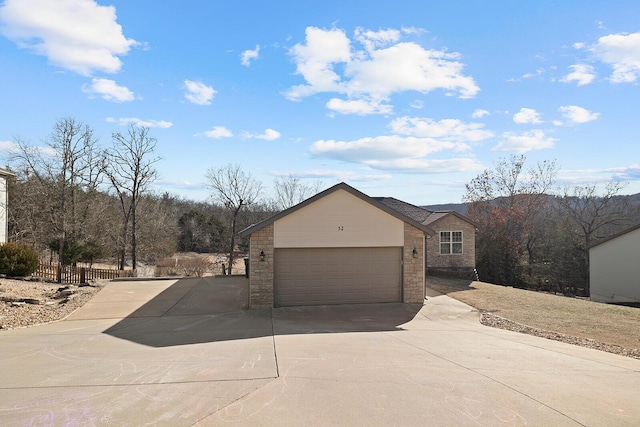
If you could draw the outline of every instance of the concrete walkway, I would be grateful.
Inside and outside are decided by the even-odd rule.
[[[472,308],[445,296],[430,295],[423,306],[388,304],[312,307],[251,311],[243,310],[247,302],[246,278],[228,278],[109,283],[94,299],[64,322],[24,329],[0,332],[0,426],[190,426],[237,425],[298,426],[302,425],[531,426],[640,426],[640,360],[482,326]]]

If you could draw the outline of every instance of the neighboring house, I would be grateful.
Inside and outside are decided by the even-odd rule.
[[[8,238],[8,190],[7,181],[9,177],[15,176],[15,174],[7,170],[0,168],[0,243],[6,243]]]
[[[592,245],[589,249],[590,293],[591,300],[601,302],[640,302],[640,263],[638,257],[640,250],[640,225],[639,225]]]
[[[475,266],[475,235],[476,225],[462,215],[455,213],[437,213],[391,198],[372,198],[344,183],[340,183],[266,220],[251,226],[241,232],[241,237],[250,236],[249,266],[250,307],[255,309],[278,306],[388,302],[422,303],[425,295],[425,275],[428,268],[473,270]]]

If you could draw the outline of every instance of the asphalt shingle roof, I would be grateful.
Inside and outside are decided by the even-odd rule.
[[[429,225],[448,215],[453,215],[463,220],[476,225],[471,220],[455,212],[434,212],[428,209],[421,207],[390,197],[371,197],[351,187],[345,183],[340,183],[304,201],[297,205],[283,211],[257,224],[253,224],[238,233],[242,236],[248,235],[303,207],[328,194],[341,189],[346,191],[355,196],[400,219],[413,225],[419,229],[429,234],[433,234],[434,230]]]
[[[415,220],[416,221],[424,224],[427,219],[433,212],[427,209],[417,206],[408,203],[391,197],[372,197],[376,200],[404,215]]]

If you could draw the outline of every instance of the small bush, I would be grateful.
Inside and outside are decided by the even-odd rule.
[[[207,272],[211,270],[211,264],[204,258],[196,256],[194,257],[166,258],[157,263],[155,273],[156,276],[175,276],[202,277]]]
[[[0,273],[8,275],[21,277],[31,275],[38,269],[39,263],[39,259],[38,255],[30,246],[18,243],[11,242],[0,245]]]

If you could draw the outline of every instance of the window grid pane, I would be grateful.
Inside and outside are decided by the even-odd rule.
[[[450,254],[463,254],[463,235],[461,231],[440,231],[440,253],[445,255]]]

